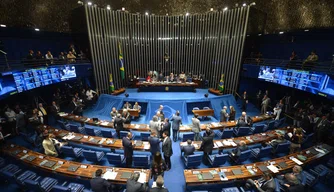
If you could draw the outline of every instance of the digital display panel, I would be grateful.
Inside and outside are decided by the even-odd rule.
[[[17,93],[16,85],[15,84],[12,73],[10,72],[5,72],[0,74],[0,99],[4,98],[4,97],[12,95]]]
[[[320,95],[334,100],[334,78],[322,73],[316,72],[306,71],[291,69],[286,69],[275,67],[265,66],[261,66],[259,72],[258,79],[279,84],[290,87]]]

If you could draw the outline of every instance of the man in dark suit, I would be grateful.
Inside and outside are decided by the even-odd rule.
[[[155,181],[156,185],[154,188],[152,184],[152,188],[148,191],[153,192],[168,192],[168,189],[167,189],[163,187],[164,183],[164,180],[162,176],[160,174],[157,178],[156,183]]]
[[[183,156],[186,157],[189,155],[193,155],[195,150],[195,148],[192,144],[192,141],[191,140],[187,140],[187,145],[181,147],[181,154],[183,151]]]
[[[132,138],[132,133],[130,132],[129,131],[126,137],[123,137],[122,142],[124,152],[124,156],[126,159],[126,167],[130,168],[132,165],[133,151],[134,143],[133,145],[131,140]]]
[[[242,99],[242,111],[246,112],[248,101],[248,96],[246,91],[244,91],[244,92],[241,99]]]
[[[169,120],[173,121],[172,125],[173,135],[173,140],[175,143],[177,139],[178,141],[178,134],[180,127],[180,126],[182,123],[182,118],[180,116],[180,112],[178,111],[177,110],[175,115],[173,115],[173,117]]]
[[[306,134],[308,134],[313,133],[314,119],[316,116],[316,115],[312,113],[313,114],[310,114],[306,116],[305,115],[301,122],[301,126],[304,130],[305,132],[306,130]]]
[[[156,153],[156,152],[160,152],[160,140],[157,136],[155,132],[151,132],[150,136],[148,138],[148,143],[149,141],[151,148],[150,146],[150,151],[152,155],[153,158],[154,156]]]
[[[288,173],[284,175],[283,183],[282,181],[280,182],[283,189],[284,187],[285,191],[292,192],[297,192],[304,191],[304,187],[299,181],[297,177],[297,176],[292,173]]]
[[[94,178],[90,180],[90,183],[92,191],[101,192],[107,192],[111,191],[112,187],[112,184],[106,180],[102,178],[101,177],[102,173],[102,169],[97,169],[95,173],[95,177]]]
[[[242,116],[238,119],[237,124],[238,127],[247,127],[247,126],[251,127],[253,125],[253,121],[250,116],[247,115],[246,112],[242,112]]]
[[[272,140],[269,142],[267,143],[271,145],[273,149],[276,149],[279,144],[287,142],[286,141],[286,140],[283,135],[279,134],[278,135],[277,139]]]
[[[172,165],[171,166],[171,162],[170,157],[173,155],[172,144],[171,140],[168,135],[168,132],[164,132],[163,135],[163,137],[162,150],[166,164],[168,168],[166,169],[169,170],[170,170]]]
[[[264,172],[262,178],[258,179],[260,180],[256,180],[248,179],[246,182],[246,189],[249,189],[253,187],[258,188],[256,189],[260,192],[274,192],[276,187],[276,183],[275,183],[274,179],[270,173],[266,172]]]
[[[130,114],[127,109],[123,109],[122,116],[124,119],[124,123],[126,124],[130,124],[131,122],[131,118],[132,118]]]
[[[162,133],[166,131],[168,132],[168,135],[170,135],[170,131],[171,125],[168,118],[165,118],[163,124],[162,125],[161,136],[162,138]]]
[[[146,183],[142,183],[138,182],[139,176],[140,178],[140,173],[136,172],[134,172],[131,177],[131,178],[128,179],[126,185],[126,192],[146,192],[148,187]]]
[[[226,110],[227,110],[227,106],[224,106],[220,113],[220,122],[226,122],[228,118],[229,115],[228,114]]]
[[[121,117],[121,114],[117,114],[116,118],[114,120],[114,127],[116,131],[118,138],[119,139],[121,139],[120,134],[120,130],[121,132],[124,128],[123,129],[124,118]]]
[[[244,141],[240,141],[238,144],[237,148],[233,149],[230,154],[230,157],[234,159],[236,159],[242,154],[240,153],[246,150],[248,150],[248,147]]]
[[[329,120],[328,120],[326,115],[323,115],[321,119],[320,118],[316,124],[315,129],[316,142],[319,143],[326,142],[329,134],[330,136],[331,134],[330,128],[331,124]]]
[[[203,139],[201,145],[200,150],[202,150],[204,154],[203,157],[202,162],[203,160],[203,164],[208,165],[209,163],[208,159],[212,152],[214,145],[213,140],[215,133],[208,127],[207,126],[206,131],[203,135]]]

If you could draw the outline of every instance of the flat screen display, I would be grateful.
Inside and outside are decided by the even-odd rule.
[[[258,76],[258,79],[279,84],[290,87],[320,95],[334,100],[334,77],[321,73],[317,72],[297,70],[293,69],[287,69],[275,67],[267,66],[261,66]]]
[[[4,98],[4,97],[12,95],[17,93],[16,85],[15,84],[12,73],[10,72],[5,72],[0,74],[0,99]]]

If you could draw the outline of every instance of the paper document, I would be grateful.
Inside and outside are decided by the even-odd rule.
[[[145,145],[144,143],[144,149],[149,149],[150,147],[150,145]]]
[[[186,146],[188,144],[186,142],[182,142],[181,145],[182,146]]]
[[[141,171],[140,176],[138,180],[138,182],[143,183],[147,182],[146,181],[146,173],[142,173]]]
[[[276,166],[272,165],[266,167],[274,173],[278,173],[279,171],[279,170]]]
[[[229,141],[225,140],[223,141],[223,145],[230,146],[231,145]]]
[[[325,151],[321,150],[322,149],[315,148],[315,150],[321,153],[325,154]]]
[[[224,145],[220,142],[222,141],[217,141],[216,143],[218,147],[222,147]]]
[[[197,148],[199,147],[198,144],[194,144],[194,147]]]
[[[136,125],[135,126],[136,129],[140,128],[140,125],[138,124]]]
[[[233,142],[230,142],[232,146],[237,146],[237,144],[236,143],[232,141]]]
[[[101,123],[101,125],[106,126],[110,123],[108,122],[105,122]]]
[[[218,127],[220,125],[217,123],[211,123],[214,127]]]
[[[299,165],[302,165],[303,163],[297,159],[295,158],[290,159]]]
[[[116,178],[117,174],[117,172],[108,171],[101,177],[107,180],[114,180]]]

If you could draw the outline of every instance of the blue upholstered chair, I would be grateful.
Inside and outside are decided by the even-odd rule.
[[[312,141],[314,134],[315,133],[311,133],[307,135],[306,135],[303,140],[302,143],[302,144],[309,143],[307,142]]]
[[[100,162],[103,158],[105,154],[103,153],[105,152],[91,151],[87,150],[83,150],[83,156],[84,156],[86,160],[94,162]]]
[[[231,159],[237,164],[241,163],[248,160],[250,158],[251,154],[251,150],[246,150],[241,152],[239,157],[237,157],[230,155]]]
[[[233,129],[224,129],[220,138],[222,139],[226,139],[234,137],[233,136]]]
[[[280,192],[281,191],[280,188],[281,190],[280,184],[278,180],[279,179],[274,178],[275,184],[276,186],[274,192]]]
[[[57,120],[58,124],[60,125],[61,129],[70,131],[70,127],[69,126],[66,122],[59,120]]]
[[[270,156],[272,151],[272,148],[269,144],[268,146],[260,148],[257,148],[251,149],[251,153],[254,158],[259,159]]]
[[[103,137],[108,138],[116,138],[116,132],[114,132],[111,130],[101,130],[101,133]]]
[[[253,125],[255,126],[251,128],[251,134],[263,133],[265,128],[265,125],[264,124],[260,124],[258,125]]]
[[[310,170],[311,173],[321,179],[325,179],[326,180],[328,175],[332,175],[333,173],[333,171],[324,165],[322,164],[320,164],[311,169]]]
[[[269,122],[268,125],[266,125],[264,130],[266,131],[273,130],[275,127],[276,120],[273,120]]]
[[[21,171],[21,170],[17,165],[13,164],[8,164],[8,165],[0,169],[0,176],[5,180],[9,180],[11,179]]]
[[[77,183],[69,183],[68,186],[66,182],[61,185],[57,185],[59,184],[53,186],[52,191],[53,192],[80,192],[84,191],[84,185]]]
[[[19,176],[14,177],[16,182],[17,183],[21,186],[24,186],[24,182],[28,179],[34,180],[35,178],[36,180],[37,175],[36,173],[29,170],[28,170],[24,172],[23,173],[18,175]]]
[[[148,168],[150,164],[150,157],[147,155],[133,155],[133,163],[134,167],[137,167]]]
[[[318,179],[318,175],[313,175],[310,173],[306,171],[303,171],[304,174],[306,179],[305,184],[306,186],[311,187],[317,183]]]
[[[286,120],[286,117],[284,117],[279,120],[275,122],[275,128],[278,128],[283,126]]]
[[[188,140],[188,139],[193,141],[194,139],[194,133],[193,132],[189,132],[187,133],[183,133],[183,137],[182,141],[184,142]]]
[[[231,187],[227,188],[222,188],[222,192],[240,192],[240,190],[236,187]]]
[[[250,129],[249,127],[238,127],[240,128],[235,128],[233,129],[234,135],[240,137],[240,136],[244,136],[249,135]]]
[[[57,184],[59,182],[56,179],[48,177],[46,177],[40,181],[37,181],[40,179],[33,180],[29,179],[25,180],[24,184],[28,189],[33,191],[36,192],[48,192],[52,190],[53,186]]]
[[[193,110],[200,110],[199,107],[194,107]]]
[[[284,142],[286,143],[281,143],[277,145],[277,147],[272,149],[272,152],[275,154],[283,153],[287,153],[290,149],[290,142]]]
[[[148,136],[149,138],[150,134],[151,133],[143,132],[141,134],[140,132],[141,140],[144,141],[148,141]]]
[[[86,134],[93,136],[102,136],[101,131],[98,129],[91,128],[87,127],[85,127],[85,130]]]
[[[200,154],[196,154],[192,155],[189,155],[186,157],[183,156],[183,159],[186,167],[189,168],[194,168],[200,166],[200,165],[202,161],[202,156],[204,155]]]
[[[120,131],[120,135],[121,139],[124,137],[126,137],[128,133],[128,131]]]
[[[73,132],[78,133],[85,134],[85,128],[83,127],[79,127],[78,125],[70,124],[69,125],[70,131]]]
[[[107,153],[106,156],[109,163],[110,164],[116,166],[122,165],[123,164],[125,160],[124,155],[117,154],[113,153]]]
[[[217,154],[215,155],[211,155],[208,157],[209,163],[210,163],[212,167],[218,167],[222,165],[224,165],[228,158],[228,154]]]
[[[71,146],[62,146],[60,149],[62,153],[66,156],[70,157],[77,158],[82,155],[83,149],[81,148],[74,148]]]

